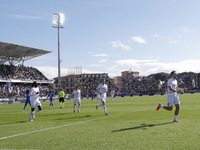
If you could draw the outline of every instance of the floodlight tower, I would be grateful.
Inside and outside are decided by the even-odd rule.
[[[54,28],[58,28],[58,88],[59,92],[61,89],[61,85],[60,72],[60,62],[61,64],[60,57],[60,43],[59,30],[60,28],[64,28],[65,14],[61,13],[54,13],[53,18],[53,23],[52,27]]]

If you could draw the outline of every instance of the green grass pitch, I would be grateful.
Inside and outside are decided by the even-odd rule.
[[[129,97],[120,98],[116,97],[112,103],[111,98],[107,98],[107,106],[108,116],[104,115],[103,106],[96,110],[97,101],[86,100],[82,100],[81,111],[80,113],[73,113],[73,101],[65,101],[65,109],[59,109],[59,105],[57,101],[53,102],[57,107],[49,109],[49,102],[42,102],[43,110],[35,115],[36,117],[33,122],[28,121],[30,110],[30,106],[27,105],[26,111],[22,112],[24,104],[16,104],[0,105],[0,149],[21,149],[62,150],[123,150],[127,149],[134,150],[158,150],[189,149],[196,150],[200,149],[200,107],[200,94],[184,94],[179,96],[181,103],[181,107],[178,119],[181,123],[172,123],[174,115],[174,109],[171,111],[167,111],[163,109],[156,111],[158,103],[167,104],[166,96],[151,96]]]

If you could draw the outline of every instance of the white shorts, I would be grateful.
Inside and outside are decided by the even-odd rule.
[[[100,96],[101,102],[106,102],[106,97],[104,96]]]
[[[173,106],[174,103],[176,106],[176,104],[180,104],[180,101],[178,96],[177,93],[168,93],[167,98],[167,102],[168,106]]]
[[[31,108],[34,108],[38,106],[42,106],[40,101],[38,100],[32,100],[31,103]]]
[[[79,103],[81,103],[81,99],[74,99],[74,104]]]
[[[111,94],[112,99],[114,96],[114,94]]]

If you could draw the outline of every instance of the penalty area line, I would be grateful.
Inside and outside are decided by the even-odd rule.
[[[126,114],[129,114],[127,113],[122,113],[120,114],[108,116],[103,117],[89,120],[77,122],[75,123],[67,124],[59,126],[47,128],[39,130],[27,132],[14,135],[3,137],[0,138],[0,140],[11,138],[20,136],[34,133],[45,131],[59,128],[70,126],[78,124],[86,123],[89,122],[99,120],[106,118],[118,116]],[[140,110],[139,110],[131,111],[132,112],[143,111],[144,109]]]

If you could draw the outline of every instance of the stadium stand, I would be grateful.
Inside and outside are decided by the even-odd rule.
[[[167,74],[164,80],[158,79],[156,80],[154,76],[153,75],[145,76],[139,76],[138,71],[136,75],[134,75],[134,72],[130,71],[125,71],[126,73],[122,72],[122,76],[118,76],[117,78],[121,80],[117,81],[119,80],[115,80],[120,83],[120,91],[117,92],[119,96],[120,95],[127,95],[125,96],[132,95],[151,95],[149,96],[156,94],[163,95],[167,90],[167,82],[170,77],[169,73],[168,76]],[[185,72],[183,73],[179,73],[177,76],[178,86],[181,88],[187,87],[189,89],[188,91],[189,93],[193,93],[200,92],[199,86],[200,80],[200,74],[191,72]]]
[[[110,93],[111,89],[114,89],[116,91],[118,90],[114,83],[113,79],[109,77],[107,73],[102,73],[104,74],[82,74],[80,80],[80,84],[81,82],[82,89],[84,89],[84,95],[85,95],[89,94],[88,95],[93,91],[95,91],[98,85],[101,81],[102,78],[104,78],[108,87],[108,91],[110,91],[107,93]]]
[[[42,95],[46,95],[52,88],[51,84],[54,82],[47,79],[37,68],[26,66],[23,65],[24,61],[49,53],[51,52],[49,51],[44,50],[23,46],[9,43],[1,42],[0,43],[0,101],[4,100],[8,100],[19,99],[25,96],[23,95],[21,91],[25,91],[27,89],[31,90],[30,89],[33,82],[33,81],[37,81],[42,92]]]
[[[50,91],[58,92],[58,79],[54,77],[54,83],[46,77],[36,68],[23,65],[26,60],[30,59],[46,54],[50,53],[50,51],[27,47],[10,43],[0,42],[0,101],[10,100],[21,99],[25,97],[21,92],[31,88],[32,81],[37,81],[44,97]],[[140,96],[145,95],[164,94],[166,90],[167,86],[167,80],[171,77],[168,73],[164,80],[156,79],[154,75],[144,76],[140,76],[138,72],[134,72],[130,70],[122,72],[122,76],[118,76],[113,79],[108,76],[108,73],[92,73],[88,74],[82,73],[82,69],[78,71],[76,67],[76,71],[72,71],[75,73],[65,76],[61,77],[62,88],[67,94],[71,94],[74,88],[75,84],[79,85],[81,90],[84,97],[88,96],[91,92],[95,90],[99,83],[102,78],[105,78],[107,84],[109,89],[108,96],[111,89],[114,89],[116,93],[116,96],[129,96],[138,95]],[[200,84],[200,74],[195,73],[191,72],[185,72],[179,73],[177,79],[179,87],[185,87],[189,88],[189,92],[192,93],[200,92],[199,86]]]
[[[178,86],[181,88],[187,87],[188,88],[188,92],[191,93],[199,93],[200,91],[199,86],[200,88],[200,79],[199,75],[200,75],[199,73],[189,72],[184,72],[182,73],[178,73],[177,76]],[[165,80],[164,82],[163,80],[162,89],[166,89],[167,85],[167,81],[170,77],[171,76],[167,76]]]
[[[96,90],[96,89],[102,78],[103,78],[106,80],[106,84],[107,84],[110,91],[113,87],[114,90],[118,90],[114,83],[112,78],[109,77],[107,73],[96,73],[90,74],[82,73],[84,74],[79,74],[69,75],[61,77],[62,88],[67,94],[71,94],[74,89],[74,88],[76,84],[79,85],[80,88],[82,92],[82,96],[85,97],[89,96],[92,91]],[[57,78],[54,78],[55,84],[54,90],[58,88],[58,82]]]
[[[123,77],[123,81],[124,85],[122,89],[123,93],[128,92],[127,94],[132,93],[135,91],[137,93],[142,93],[143,95],[154,94],[158,92],[159,91],[158,88],[157,82],[154,77],[150,76],[151,77],[147,76],[131,77],[130,76],[128,77],[124,76],[126,77]]]
[[[0,67],[0,79],[4,79],[6,80],[11,79],[28,80],[48,80],[38,69],[31,67],[20,65],[16,66],[12,65],[1,64]]]

